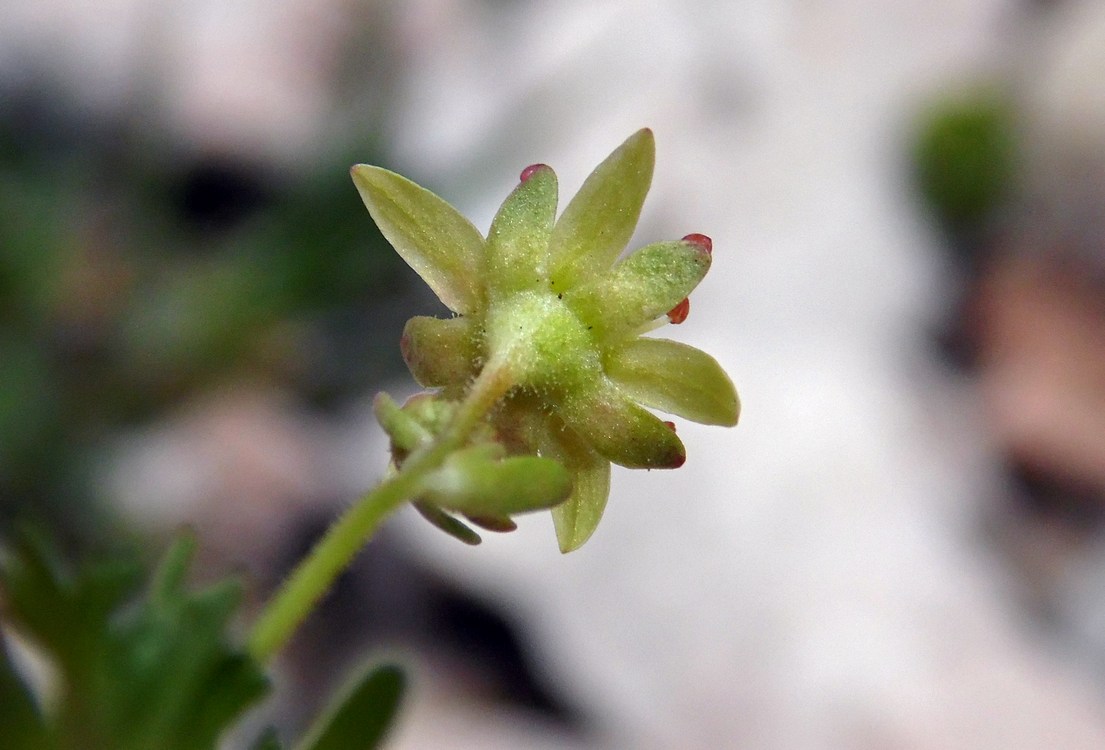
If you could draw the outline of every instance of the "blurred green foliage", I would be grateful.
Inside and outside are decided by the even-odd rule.
[[[0,637],[0,724],[5,750],[211,750],[249,707],[268,694],[268,682],[260,667],[236,646],[229,632],[241,598],[241,586],[229,579],[192,593],[185,584],[196,541],[183,535],[169,549],[147,583],[141,565],[129,557],[116,557],[71,568],[38,535],[23,534],[0,567],[0,582],[7,620],[49,661],[55,683],[49,700],[29,689]],[[302,750],[370,750],[379,746],[392,726],[404,687],[404,676],[395,666],[387,665],[365,671],[318,721],[298,747]],[[257,739],[255,748],[281,748],[278,737],[270,730]]]
[[[257,666],[226,643],[226,628],[241,599],[241,588],[230,580],[191,594],[184,589],[184,579],[195,542],[183,537],[169,550],[147,590],[136,597],[142,571],[136,563],[118,559],[69,571],[43,542],[25,535],[4,567],[2,578],[8,617],[49,659],[57,674],[57,700],[47,710],[24,688],[8,662],[0,682],[6,687],[0,703],[13,706],[4,727],[12,732],[5,744],[13,750],[62,750],[84,748],[195,750],[211,748],[230,721],[267,692],[268,683]]]
[[[944,225],[953,232],[974,232],[991,219],[1013,192],[1017,157],[1014,111],[1010,103],[998,93],[981,91],[974,94],[951,97],[936,104],[922,119],[913,152],[916,181],[924,199]]]
[[[37,109],[0,98],[0,538],[15,516],[35,516],[73,542],[112,524],[94,503],[88,478],[94,450],[119,429],[149,420],[193,394],[232,380],[262,381],[296,393],[308,404],[323,408],[362,394],[403,365],[391,336],[379,336],[379,320],[389,321],[408,277],[367,216],[348,177],[349,164],[378,156],[375,145],[342,143],[308,169],[280,171],[238,158],[195,154],[127,123],[89,123],[51,98]]]

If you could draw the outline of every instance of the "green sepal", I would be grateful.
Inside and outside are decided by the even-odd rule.
[[[549,240],[555,218],[558,188],[556,175],[551,168],[541,165],[535,167],[505,200],[494,218],[488,234],[487,245],[488,259],[486,279],[490,293],[494,296],[537,287],[544,279],[548,260]]]
[[[423,316],[417,316],[410,319],[405,326],[400,342],[402,355],[412,375],[421,386],[431,388],[463,385],[475,376],[480,361],[478,328],[472,318],[462,316],[449,319],[441,319]]]
[[[383,235],[399,254],[423,279],[447,307],[458,313],[470,313],[478,309],[482,300],[480,281],[486,244],[479,231],[457,210],[438,196],[404,177],[379,167],[360,164],[351,168],[351,175],[364,203]]]
[[[562,463],[572,475],[573,483],[572,492],[564,502],[554,507],[551,512],[560,551],[565,554],[580,548],[593,534],[602,518],[609,495],[611,470],[611,462],[590,448],[572,429],[559,425],[547,433],[547,438],[541,441],[542,453]]]
[[[473,524],[488,531],[499,533],[507,533],[515,531],[518,525],[508,516],[492,516],[466,515],[465,517]]]
[[[432,434],[409,413],[403,410],[388,394],[381,392],[376,395],[373,402],[373,410],[378,422],[390,438],[393,453],[401,457],[405,456],[433,438]]]
[[[482,538],[477,533],[454,517],[446,513],[439,508],[424,502],[417,501],[412,503],[417,512],[425,519],[440,530],[468,545],[475,546],[482,542]]]
[[[368,671],[350,685],[320,719],[316,721],[302,742],[296,746],[296,750],[373,750],[381,746],[394,722],[407,681],[401,669],[393,665],[384,665]]]
[[[564,291],[581,281],[607,270],[626,246],[634,231],[646,196],[651,184],[655,158],[655,141],[651,130],[646,128],[638,131],[627,139],[592,172],[568,205],[554,227],[550,240],[550,272],[553,291]]]
[[[633,403],[608,382],[595,388],[568,394],[561,406],[560,413],[566,423],[577,432],[600,454],[612,462],[628,468],[644,468],[648,469],[677,468],[684,464],[686,456],[684,445],[671,428],[653,414]]]
[[[706,274],[711,264],[711,256],[701,245],[682,240],[650,244],[636,251],[604,274],[566,293],[565,302],[594,330],[597,337],[614,336],[635,331],[645,324],[665,314],[690,294]]]
[[[423,483],[423,498],[442,508],[476,516],[499,517],[549,508],[563,501],[571,491],[572,481],[569,472],[560,464],[553,460],[532,455],[501,458],[497,455],[503,449],[497,445],[482,445],[455,452],[445,461],[441,468],[430,474]]]
[[[648,407],[659,409],[702,424],[732,426],[737,424],[740,412],[739,397],[731,380],[715,359],[701,350],[675,341],[642,337],[631,341],[606,355],[604,363],[606,373],[630,398]]]

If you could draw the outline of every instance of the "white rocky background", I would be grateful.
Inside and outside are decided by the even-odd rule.
[[[518,532],[466,549],[406,513],[398,522],[410,546],[444,573],[508,604],[524,624],[547,678],[601,722],[585,746],[650,750],[776,749],[1098,748],[1105,744],[1105,698],[1101,676],[1029,624],[1012,593],[1010,574],[987,546],[981,524],[998,475],[969,387],[942,371],[923,337],[952,292],[935,231],[925,221],[907,184],[908,129],[930,95],[1017,67],[1021,39],[1037,38],[1027,5],[1006,0],[632,1],[541,0],[529,3],[422,0],[364,9],[345,2],[203,3],[170,12],[160,3],[8,0],[0,18],[0,62],[14,44],[54,44],[55,62],[88,96],[89,106],[127,93],[148,50],[139,33],[145,13],[172,20],[158,43],[166,99],[186,132],[287,157],[309,153],[326,122],[327,46],[347,33],[341,19],[371,17],[389,25],[401,77],[385,123],[398,160],[385,166],[436,186],[483,228],[526,164],[541,161],[557,168],[565,202],[596,163],[639,126],[653,127],[659,145],[656,177],[634,245],[699,231],[713,237],[715,266],[692,300],[690,320],[671,335],[715,354],[736,381],[745,409],[735,431],[679,424],[690,458],[679,472],[615,473],[612,499],[597,535],[579,553],[559,555],[547,516],[526,519]],[[577,748],[581,740],[546,736],[522,719],[442,704],[425,681],[395,743],[395,748]],[[302,441],[330,441],[341,457],[337,478],[312,480],[352,488],[372,483],[386,460],[377,427],[350,417],[357,425],[339,436],[312,429]],[[159,485],[141,451],[120,469],[122,495],[149,499]],[[174,509],[157,516],[164,524],[188,515],[189,484],[177,482]]]
[[[635,244],[698,230],[714,238],[715,266],[692,300],[692,317],[675,335],[716,355],[733,377],[745,403],[741,424],[732,432],[679,424],[690,455],[685,469],[668,474],[617,472],[606,518],[593,540],[580,552],[560,559],[543,517],[474,554],[412,523],[409,533],[443,569],[499,592],[524,612],[552,674],[610,720],[607,746],[642,748],[1091,748],[1105,741],[1100,686],[1024,622],[978,527],[991,482],[989,448],[976,423],[971,395],[933,364],[923,336],[952,285],[906,181],[909,126],[931,96],[1016,67],[1019,8],[1005,2],[536,3],[493,17],[460,3],[427,2],[412,16],[409,41],[417,49],[405,106],[393,114],[406,174],[453,175],[458,195],[481,164],[468,212],[483,227],[520,166],[538,160],[554,165],[568,197],[598,160],[638,126],[651,125],[659,142],[656,179]]]

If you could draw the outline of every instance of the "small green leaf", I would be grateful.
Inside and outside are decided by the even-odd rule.
[[[582,280],[606,271],[626,246],[634,231],[652,179],[655,159],[655,141],[651,130],[646,128],[639,131],[626,140],[591,173],[555,225],[550,241],[550,271],[554,291],[564,291]]]
[[[684,344],[664,339],[638,338],[615,350],[605,358],[604,368],[608,376],[630,397],[646,406],[662,410],[703,424],[733,426],[738,422],[740,410],[739,398],[733,383],[718,363],[705,352]]]
[[[566,293],[565,302],[600,336],[615,336],[630,332],[668,312],[697,286],[710,267],[711,256],[702,246],[685,240],[652,244],[637,250],[604,274]]]
[[[405,675],[396,665],[385,665],[369,671],[353,684],[312,727],[303,741],[297,746],[297,750],[372,750],[380,746],[393,724],[405,687]]]
[[[479,231],[451,205],[430,191],[399,175],[381,168],[367,165],[355,165],[351,171],[353,180],[367,208],[384,236],[401,256],[423,279],[447,307],[457,313],[469,313],[478,309],[481,301],[480,281],[484,264],[485,242]]]
[[[557,179],[553,170],[545,165],[536,165],[526,171],[526,179],[521,182],[504,202],[493,220],[488,236],[488,257],[487,284],[492,294],[502,294],[535,287],[545,279],[550,237],[554,222],[557,203]]]
[[[628,468],[677,468],[685,462],[685,448],[672,429],[651,413],[633,403],[608,382],[593,389],[569,394],[561,405],[560,413],[565,422],[581,436],[600,454],[612,462]]]

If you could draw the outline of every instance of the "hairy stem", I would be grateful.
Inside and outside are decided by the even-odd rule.
[[[386,518],[405,502],[418,496],[425,477],[440,466],[452,451],[463,445],[472,430],[513,384],[506,367],[485,367],[473,385],[450,426],[439,438],[411,454],[398,471],[364,496],[332,524],[323,537],[293,571],[255,622],[248,641],[248,651],[257,662],[265,663],[280,651],[337,578],[374,534]]]

